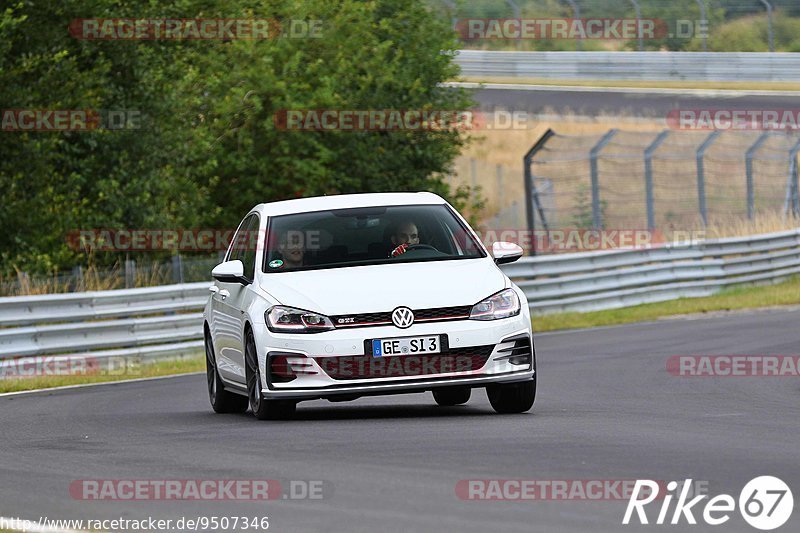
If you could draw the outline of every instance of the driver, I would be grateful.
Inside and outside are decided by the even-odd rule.
[[[278,249],[283,259],[282,265],[288,268],[298,268],[305,265],[305,251],[303,243],[303,236],[301,231],[287,231],[282,233],[279,240]]]
[[[416,245],[420,243],[419,235],[417,227],[412,221],[406,221],[397,225],[391,237],[392,245],[396,247],[390,252],[390,257],[396,257],[406,252],[409,246]]]

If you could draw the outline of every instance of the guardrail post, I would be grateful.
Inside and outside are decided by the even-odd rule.
[[[758,138],[752,146],[746,151],[746,179],[747,201],[747,213],[748,219],[752,220],[754,216],[754,190],[753,167],[753,159],[755,154],[758,150],[768,138],[771,134],[768,132],[763,132]]]
[[[602,212],[600,203],[598,157],[603,148],[611,141],[618,131],[617,129],[611,129],[606,133],[590,151],[590,161],[591,181],[592,201],[593,229],[601,229],[603,224],[602,219]]]
[[[663,130],[645,150],[645,156],[644,160],[645,166],[645,176],[646,198],[648,229],[652,231],[655,227],[653,179],[652,172],[652,157],[654,153],[658,148],[670,134],[670,130]]]
[[[700,213],[704,227],[708,225],[705,189],[704,164],[704,155],[707,150],[721,133],[721,130],[714,130],[705,140],[698,149],[696,155],[697,178],[698,200],[698,204]]]
[[[125,288],[131,288],[135,286],[136,272],[136,264],[134,260],[126,259],[125,262]]]
[[[534,201],[546,231],[547,225],[543,211],[536,192],[534,181],[531,170],[531,166],[534,156],[544,147],[546,143],[556,132],[549,128],[531,148],[525,155],[523,159],[524,164],[525,206],[527,230],[530,232],[532,240],[531,255],[536,255],[535,238],[533,238],[535,229],[535,224]]]
[[[798,193],[798,171],[797,158],[800,151],[800,140],[798,140],[789,153],[789,172],[787,184],[786,197],[784,207],[784,217],[788,216],[790,203],[791,205],[792,214],[796,219],[800,214],[800,196]]]

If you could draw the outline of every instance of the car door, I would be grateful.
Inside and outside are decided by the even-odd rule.
[[[251,289],[249,284],[215,281],[218,291],[213,295],[212,310],[214,314],[214,329],[216,333],[216,349],[218,369],[222,377],[230,381],[245,383],[244,366],[244,307],[247,300],[247,294]],[[253,212],[244,219],[235,235],[227,261],[240,260],[244,264],[244,276],[252,282],[255,269],[255,250],[257,241],[259,220],[258,215]]]

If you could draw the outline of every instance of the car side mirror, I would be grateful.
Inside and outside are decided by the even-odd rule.
[[[241,260],[233,260],[221,263],[212,269],[212,277],[218,281],[225,283],[239,283],[246,285],[251,282],[244,275],[244,266]]]
[[[524,251],[518,244],[507,242],[495,242],[492,246],[492,255],[496,264],[501,265],[511,263],[522,257]]]

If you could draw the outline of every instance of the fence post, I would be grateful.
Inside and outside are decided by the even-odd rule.
[[[768,16],[768,32],[769,48],[770,52],[775,52],[774,32],[773,23],[773,6],[766,0],[761,0],[761,3],[766,7]]]
[[[697,176],[698,204],[700,213],[704,227],[708,225],[705,188],[704,165],[704,155],[707,150],[721,133],[721,130],[714,130],[705,140],[698,149],[696,155]]]
[[[522,19],[521,18],[521,10],[518,4],[513,0],[506,0],[506,4],[512,9],[513,13],[513,17],[518,20]],[[521,49],[523,44],[521,39],[518,39],[515,44],[516,49]]]
[[[183,267],[183,263],[182,258],[180,254],[172,255],[172,269],[173,279],[175,283],[184,283]]]
[[[496,166],[497,192],[498,194],[498,207],[502,210],[504,206],[504,190],[503,169],[502,165],[498,164]]]
[[[768,138],[771,134],[768,132],[763,132],[750,148],[746,151],[746,174],[747,204],[747,213],[748,219],[752,220],[754,216],[754,191],[753,168],[753,159],[755,154],[761,146]]]
[[[83,269],[81,265],[73,267],[72,271],[73,281],[73,286],[72,290],[75,291],[85,290],[84,284],[83,273]]]
[[[30,284],[30,277],[27,272],[23,271],[19,271],[16,279],[17,289],[17,293],[23,293],[29,294],[31,289]]]
[[[798,179],[800,179],[798,170],[798,166],[795,158],[794,173],[792,178],[793,192],[793,215],[796,219],[800,214],[800,194],[798,190]]]
[[[592,203],[593,229],[601,229],[603,224],[602,219],[602,213],[600,201],[599,184],[598,156],[602,150],[612,139],[618,131],[617,129],[611,129],[606,133],[590,151],[591,190],[592,194]]]
[[[654,153],[658,148],[670,134],[670,130],[663,130],[645,150],[645,159],[644,157],[645,169],[646,203],[647,211],[648,231],[655,229],[653,178],[652,173],[652,157]]]
[[[477,162],[474,158],[470,158],[470,170],[471,188],[474,189],[477,185]],[[474,191],[471,192],[474,194]]]
[[[564,0],[573,8],[573,13],[574,19],[580,19],[581,17],[580,7],[576,1],[577,0]],[[576,40],[576,50],[581,52],[582,48],[582,40],[580,36]]]
[[[708,22],[706,8],[704,0],[696,0],[696,1],[700,8],[700,12],[701,22],[704,23],[704,28],[700,31],[702,31],[702,48],[704,52],[708,52],[707,39],[707,33],[706,29],[709,24]]]
[[[638,51],[644,51],[643,36],[641,17],[641,10],[637,0],[629,0],[634,7],[636,15],[637,25],[636,25],[638,37]]]
[[[135,286],[136,272],[136,265],[134,260],[126,259],[125,262],[125,288],[131,288]]]
[[[536,250],[535,245],[536,239],[534,238],[535,224],[534,201],[536,202],[540,217],[546,230],[546,220],[540,204],[538,200],[538,194],[535,193],[535,186],[531,170],[531,164],[536,153],[542,149],[546,143],[556,133],[549,128],[531,148],[525,155],[523,159],[524,165],[524,173],[526,222],[527,228],[531,235],[532,241],[531,255],[536,255]]]
[[[786,197],[784,207],[784,218],[788,215],[790,203],[791,205],[792,215],[796,218],[800,213],[800,195],[798,195],[798,171],[797,158],[800,151],[800,140],[798,140],[789,153],[789,172],[787,184]]]
[[[457,3],[453,0],[443,0],[451,14],[451,23],[454,30],[457,28],[458,23],[458,19],[455,15],[458,8]]]

